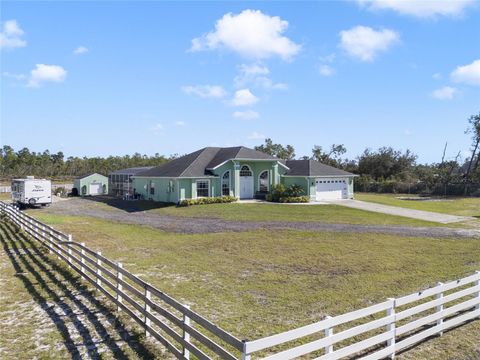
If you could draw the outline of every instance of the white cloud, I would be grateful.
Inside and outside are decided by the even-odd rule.
[[[248,110],[246,111],[235,111],[233,114],[232,113],[233,117],[243,120],[254,120],[259,118],[260,116],[258,112],[252,110]]]
[[[155,123],[155,127],[154,125],[152,129],[155,133],[157,133],[161,132],[164,128],[162,124],[161,123],[157,123],[156,125]]]
[[[393,10],[403,15],[407,15],[424,18],[439,16],[458,16],[462,14],[467,7],[474,4],[476,0],[356,0],[360,5],[370,10]]]
[[[183,86],[182,89],[183,92],[189,95],[193,95],[197,96],[201,98],[221,98],[226,97],[227,93],[222,86],[216,85],[189,85],[187,86]]]
[[[80,46],[76,48],[73,52],[73,54],[78,55],[84,54],[90,51],[89,50],[89,49],[83,46]]]
[[[357,26],[347,30],[341,31],[340,34],[341,41],[339,46],[343,49],[350,55],[363,61],[373,61],[376,56],[381,52],[385,52],[387,50],[395,43],[399,40],[399,33],[389,29],[375,30],[369,27],[363,26]]]
[[[183,121],[177,121],[173,124],[178,127],[182,127],[186,126],[186,123]]]
[[[251,133],[248,137],[248,139],[255,140],[263,140],[267,137],[266,136],[262,134],[255,131]]]
[[[442,100],[450,100],[454,98],[458,93],[458,91],[456,88],[448,86],[444,86],[435,90],[431,93],[431,96],[437,99]]]
[[[22,38],[24,31],[20,27],[16,21],[17,20],[8,20],[3,23],[3,30],[0,34],[0,49],[12,49],[20,47],[25,47],[27,43]]]
[[[319,71],[320,75],[327,77],[332,76],[335,74],[335,69],[329,65],[324,64],[319,66]]]
[[[432,78],[436,80],[440,80],[442,77],[441,73],[434,73],[432,76]]]
[[[470,85],[480,85],[480,59],[474,61],[470,64],[462,66],[459,66],[451,73],[451,77],[454,82],[467,84]]]
[[[36,64],[35,69],[31,70],[31,74],[27,86],[32,87],[39,87],[44,82],[62,82],[65,80],[67,73],[63,67],[56,65]]]
[[[10,78],[17,80],[24,80],[28,77],[24,74],[16,74],[8,72],[4,72],[1,74],[5,77]]]
[[[236,91],[234,97],[232,101],[232,104],[236,106],[247,106],[252,105],[258,102],[260,100],[248,89],[242,89]]]
[[[264,88],[268,90],[284,90],[288,88],[288,85],[284,83],[276,83],[271,79],[267,76],[270,72],[269,68],[263,65],[259,64],[251,64],[249,65],[243,64],[238,67],[239,74],[234,78],[234,86],[238,88],[244,87],[251,84],[256,87],[260,87]]]
[[[222,48],[230,50],[248,58],[259,59],[265,59],[274,56],[278,56],[285,60],[289,60],[299,52],[301,47],[286,37],[282,35],[288,27],[288,22],[277,16],[270,16],[263,13],[259,10],[253,10],[247,9],[238,14],[227,13],[221,19],[217,20],[214,30],[202,36],[192,40],[191,51],[197,51],[212,50]]]

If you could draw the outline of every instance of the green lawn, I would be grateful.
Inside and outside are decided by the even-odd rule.
[[[57,216],[38,213],[37,218],[73,235],[76,241],[86,242],[91,248],[100,250],[111,259],[122,261],[125,267],[193,308],[241,338],[257,338],[317,321],[328,314],[336,315],[381,301],[388,297],[408,294],[442,281],[456,278],[480,269],[480,239],[455,239],[407,238],[375,234],[349,234],[288,231],[261,231],[189,235],[169,233],[141,226],[120,224],[86,217]],[[480,337],[480,324],[474,323],[466,336],[476,338]],[[454,354],[455,348],[447,343],[437,358]],[[452,336],[452,344],[459,338]]]
[[[412,195],[400,194],[381,194],[359,193],[355,193],[355,198],[359,200],[400,207],[449,214],[454,215],[480,217],[480,198],[472,198],[454,197],[443,199],[443,198],[432,201],[425,201],[403,200],[396,198],[399,197],[412,197]]]
[[[302,222],[314,222],[344,224],[383,225],[428,226],[442,226],[441,224],[402,217],[383,214],[355,209],[345,207],[336,205],[291,205],[256,203],[252,204],[238,203],[199,205],[187,207],[179,207],[169,204],[162,204],[150,202],[140,201],[131,204],[142,210],[159,214],[173,216],[198,218],[215,218],[228,220],[245,221],[279,221]]]

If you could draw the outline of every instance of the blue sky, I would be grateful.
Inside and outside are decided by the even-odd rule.
[[[294,145],[298,156],[309,155],[313,145],[346,144],[348,158],[355,158],[367,147],[393,146],[398,149],[410,149],[419,155],[419,162],[440,161],[444,145],[448,141],[447,157],[453,158],[459,150],[466,156],[470,143],[469,136],[464,134],[468,116],[480,112],[480,3],[471,0],[422,2],[383,0],[288,2],[1,2],[1,48],[0,141],[17,149],[26,146],[35,151],[62,151],[68,156],[120,155],[137,152],[149,154],[183,154],[205,146],[252,146],[262,143],[265,136],[277,142]]]

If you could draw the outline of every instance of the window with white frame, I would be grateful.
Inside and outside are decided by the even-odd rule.
[[[227,171],[223,174],[222,179],[222,195],[225,196],[229,196],[230,194],[230,171]]]
[[[197,197],[209,197],[209,181],[207,180],[197,180],[196,185],[197,183]]]
[[[269,174],[267,170],[264,170],[259,176],[259,191],[262,192],[268,192],[269,190]]]
[[[240,170],[240,176],[243,177],[247,177],[252,176],[252,172],[249,167],[250,166],[244,165],[243,165]]]

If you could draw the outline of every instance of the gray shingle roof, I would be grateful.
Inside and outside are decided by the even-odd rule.
[[[208,170],[229,160],[234,159],[269,160],[278,161],[276,157],[251,149],[244,147],[230,147],[226,148],[214,147],[207,147],[194,152],[173,160],[167,163],[151,169],[137,174],[138,176],[167,177],[201,177],[209,175]]]
[[[351,173],[319,162],[314,160],[290,160],[286,161],[286,165],[289,169],[284,175],[291,176],[307,176],[311,177],[320,176],[356,176]]]

